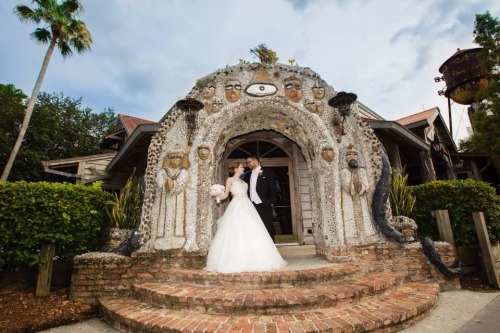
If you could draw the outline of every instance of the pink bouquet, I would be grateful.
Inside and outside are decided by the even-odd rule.
[[[215,197],[218,204],[220,203],[220,201],[219,196],[223,194],[225,190],[225,186],[219,184],[215,184],[211,186],[209,192],[210,192],[210,196]]]

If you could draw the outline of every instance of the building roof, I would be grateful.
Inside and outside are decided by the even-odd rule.
[[[155,123],[155,122],[148,120],[135,117],[122,114],[119,114],[118,116],[121,123],[127,134],[127,136],[131,136],[130,135],[137,127],[138,126],[142,124],[151,124]]]
[[[448,148],[451,153],[457,152],[457,148],[455,143],[446,125],[438,107],[435,107],[430,109],[396,120],[396,122],[404,126],[408,129],[414,131],[420,128],[434,129],[439,133],[439,137]],[[421,137],[423,140],[430,141],[434,140],[431,135],[429,138],[425,137]],[[433,130],[429,133],[431,133],[435,130]],[[427,134],[423,135],[427,137]],[[425,129],[424,133],[426,133]]]
[[[421,151],[428,151],[430,148],[428,144],[416,135],[406,128],[400,124],[393,121],[377,120],[373,120],[373,119],[368,121],[369,126],[377,133],[381,133],[383,132],[390,133],[390,136],[394,138],[393,140],[401,140],[405,143],[403,144],[417,149]]]
[[[148,120],[130,116],[119,113],[117,122],[113,133],[108,134],[101,142],[101,148],[106,149],[119,150],[121,147],[128,139],[138,126],[143,125],[152,124],[156,124],[155,122]]]
[[[423,125],[428,126],[433,123],[436,118],[439,114],[439,109],[436,107],[414,114],[396,120],[398,123],[406,127],[411,128],[418,127]]]
[[[153,135],[157,132],[159,128],[159,124],[152,122],[148,124],[144,124],[137,126],[133,133],[120,149],[109,164],[106,169],[110,172],[121,163],[126,160],[126,158],[135,153],[142,150],[145,155],[146,155],[145,159],[147,159],[147,153],[150,142]]]

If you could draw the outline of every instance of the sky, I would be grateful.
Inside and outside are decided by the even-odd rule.
[[[473,41],[474,16],[489,11],[495,17],[500,17],[500,0],[403,0],[231,0],[80,0],[86,11],[79,18],[85,22],[93,38],[92,52],[63,59],[55,50],[42,86],[42,91],[82,99],[82,105],[100,113],[110,106],[116,112],[157,122],[179,100],[187,95],[198,79],[221,68],[237,64],[240,59],[252,62],[259,62],[248,50],[263,43],[276,52],[283,64],[293,57],[299,66],[311,68],[336,90],[357,93],[358,100],[387,120],[394,120],[437,106],[448,123],[448,100],[437,92],[445,87],[445,82],[434,82],[434,78],[442,76],[437,69],[458,50],[478,47]],[[13,84],[30,96],[48,46],[35,43],[28,35],[38,27],[32,23],[21,22],[12,12],[17,4],[32,4],[27,0],[0,0],[0,83]],[[453,103],[451,107],[454,139],[466,138],[470,125],[465,106]]]

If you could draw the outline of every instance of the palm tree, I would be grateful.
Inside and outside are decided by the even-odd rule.
[[[51,56],[56,45],[64,58],[72,55],[74,50],[79,53],[90,51],[90,46],[92,42],[91,35],[84,22],[76,19],[83,11],[83,7],[78,0],[31,0],[37,7],[33,9],[25,5],[19,5],[15,7],[14,12],[21,21],[32,22],[38,24],[43,23],[44,27],[36,29],[30,36],[38,43],[49,44],[42,66],[30,99],[27,106],[19,134],[8,161],[2,173],[1,180],[6,181],[18,152],[29,124],[33,109],[49,64]]]

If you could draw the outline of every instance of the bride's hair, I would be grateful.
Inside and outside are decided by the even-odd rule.
[[[235,174],[235,171],[239,166],[240,165],[242,164],[238,162],[234,162],[236,163],[231,164],[228,169],[229,171],[229,175],[232,176]]]

